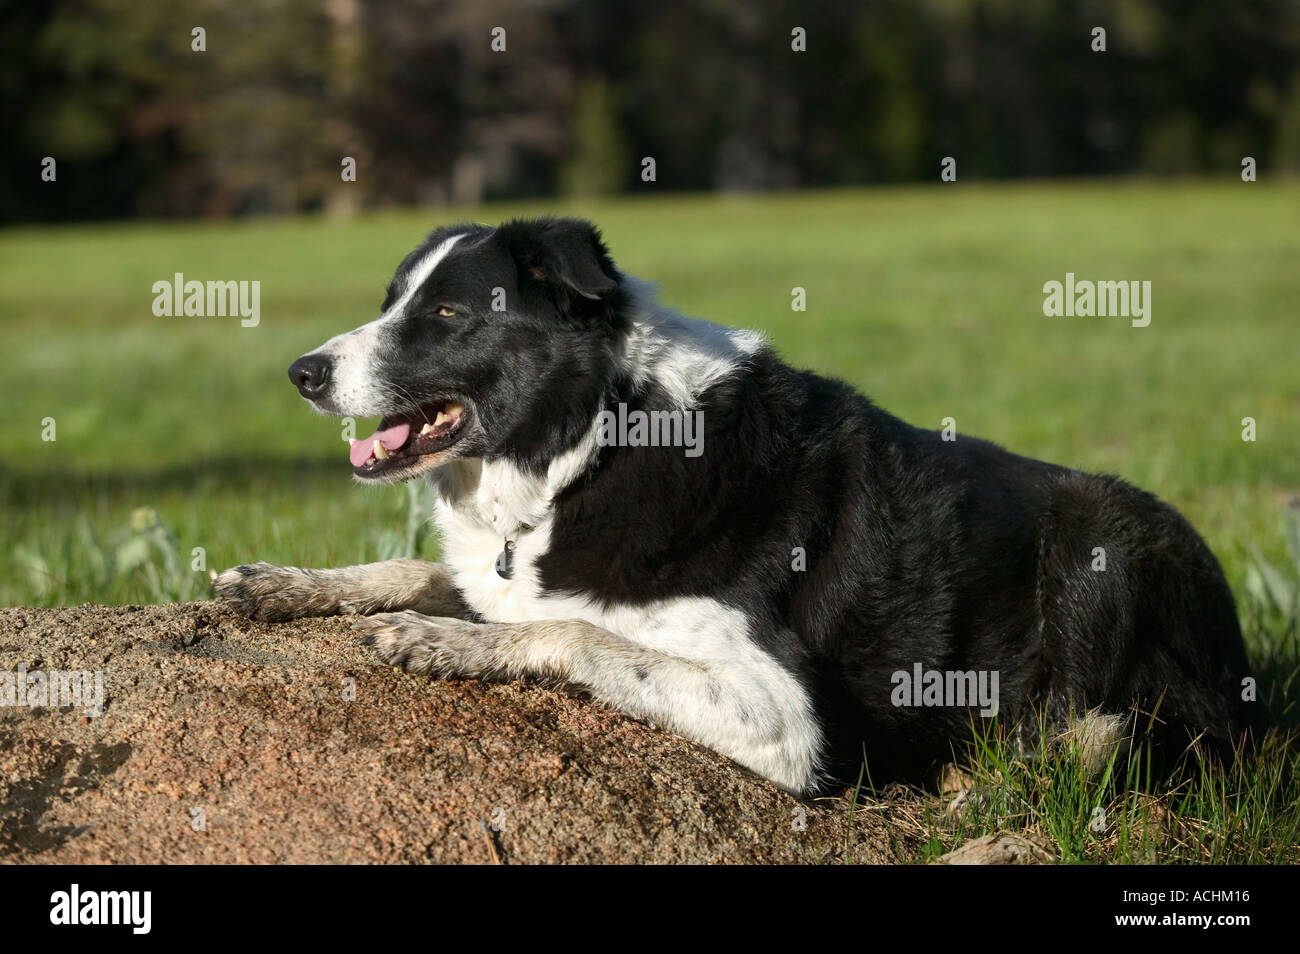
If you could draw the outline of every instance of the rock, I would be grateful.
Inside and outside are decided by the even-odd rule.
[[[531,685],[429,680],[384,668],[357,641],[346,619],[305,620],[275,625],[246,621],[213,602],[163,606],[0,610],[0,671],[102,670],[105,699],[102,715],[80,706],[0,706],[0,861],[52,863],[540,863],[783,863],[892,862],[909,845],[869,813],[857,812],[849,829],[845,801],[802,803],[711,751],[563,691]]]
[[[1050,863],[1054,860],[1046,846],[1037,839],[1006,833],[980,837],[969,842],[937,859],[937,863],[956,865],[1010,865]]]

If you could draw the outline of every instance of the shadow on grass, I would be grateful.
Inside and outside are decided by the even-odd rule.
[[[292,487],[303,481],[347,489],[351,484],[351,473],[346,461],[337,457],[297,458],[227,456],[153,468],[98,470],[74,470],[58,468],[36,471],[16,471],[0,465],[0,486],[5,502],[12,506],[57,503],[77,507],[87,497],[106,495],[146,495],[216,486],[238,487],[273,482]]]

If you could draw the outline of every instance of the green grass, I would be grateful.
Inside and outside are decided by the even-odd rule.
[[[674,197],[579,205],[373,215],[349,222],[301,219],[210,225],[151,224],[12,230],[0,233],[0,317],[6,362],[0,430],[0,605],[137,602],[202,595],[206,574],[190,570],[195,546],[215,570],[254,559],[318,566],[380,558],[410,546],[404,490],[353,486],[338,423],[309,413],[286,380],[288,363],[326,338],[374,317],[393,267],[433,225],[468,217],[489,221],[527,212],[558,211],[595,217],[625,271],[658,281],[664,300],[690,314],[765,331],[791,363],[842,377],[903,418],[930,428],[953,416],[959,432],[987,437],[1023,454],[1127,478],[1179,506],[1208,539],[1241,598],[1252,551],[1279,562],[1286,556],[1278,509],[1300,490],[1300,377],[1294,320],[1300,293],[1300,185],[1228,182],[1110,182],[921,188],[744,198]],[[1121,319],[1045,318],[1042,285],[1071,271],[1081,278],[1151,280],[1154,319],[1142,330]],[[261,325],[245,329],[233,318],[156,318],[150,285],[179,271],[194,279],[261,280]],[[1247,619],[1252,655],[1277,686],[1294,673],[1294,636]],[[1258,441],[1242,442],[1242,417],[1257,420]],[[789,307],[794,286],[807,289],[807,312]],[[56,420],[57,441],[41,441],[42,419]]]
[[[1226,768],[1216,767],[1165,779],[1154,776],[1142,751],[1128,764],[1113,757],[1099,776],[1087,775],[1075,748],[1063,747],[1045,756],[1025,757],[1004,737],[982,731],[961,781],[967,788],[964,801],[914,790],[891,792],[896,818],[900,804],[912,808],[904,817],[912,824],[922,860],[931,861],[977,837],[1006,831],[1033,838],[1059,863],[1180,864],[1294,864],[1300,861],[1300,812],[1297,808],[1296,775],[1300,768],[1300,757],[1280,734],[1271,735],[1259,749]]]

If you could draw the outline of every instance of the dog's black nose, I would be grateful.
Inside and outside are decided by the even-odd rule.
[[[294,362],[288,370],[289,377],[304,398],[311,400],[319,398],[324,391],[330,377],[331,363],[329,358],[317,355],[306,355]]]

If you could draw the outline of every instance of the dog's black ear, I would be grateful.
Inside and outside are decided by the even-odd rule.
[[[546,218],[534,220],[517,220],[502,225],[497,233],[516,262],[521,283],[536,282],[593,300],[600,299],[617,289],[619,274],[596,227],[587,221],[570,218]]]

